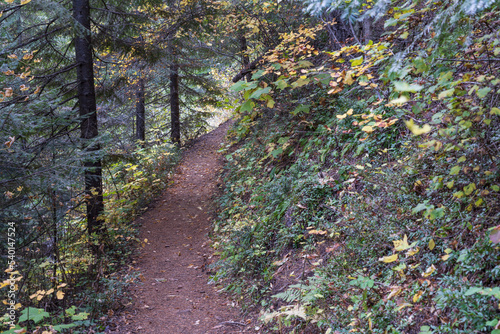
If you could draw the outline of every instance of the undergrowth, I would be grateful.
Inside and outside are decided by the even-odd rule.
[[[76,209],[67,214],[64,223],[58,222],[57,238],[40,240],[36,248],[19,248],[16,256],[17,268],[24,268],[7,270],[7,278],[1,285],[2,300],[9,292],[16,291],[17,304],[13,306],[13,312],[7,312],[2,319],[4,333],[22,333],[26,331],[40,332],[104,333],[115,311],[121,309],[128,301],[127,287],[137,279],[138,273],[131,267],[126,265],[130,259],[130,255],[140,242],[138,238],[138,225],[133,220],[167,185],[180,156],[177,148],[170,144],[160,144],[137,150],[130,154],[113,152],[121,157],[118,162],[106,162],[104,170],[104,194],[106,206],[102,217],[105,232],[98,236],[89,237],[81,212]],[[57,257],[46,250],[47,244],[57,248]],[[89,251],[98,248],[99,256],[95,257]],[[11,281],[15,282],[14,289],[10,289]],[[48,276],[53,278],[50,280],[43,279]],[[78,203],[81,199],[76,198],[74,202]],[[41,256],[45,251],[47,256]]]
[[[296,34],[283,35],[281,45],[270,52],[265,67],[254,74],[251,82],[239,82],[232,89],[243,93],[245,101],[238,111],[240,117],[232,133],[233,146],[226,147],[225,190],[219,200],[220,212],[216,228],[215,245],[221,257],[216,279],[226,284],[227,290],[241,295],[247,306],[261,308],[265,331],[285,333],[499,333],[499,272],[500,173],[497,167],[499,152],[498,66],[469,60],[484,53],[480,46],[500,52],[498,34],[487,34],[485,27],[499,16],[495,9],[475,21],[462,17],[470,29],[450,32],[454,38],[468,38],[469,43],[453,45],[453,51],[443,41],[443,35],[430,34],[421,40],[418,48],[412,49],[396,38],[400,32],[404,39],[440,15],[443,4],[435,3],[428,6],[391,8],[395,18],[387,21],[396,28],[379,42],[344,47],[334,52],[315,53],[310,46],[317,30],[304,28]],[[441,61],[451,53],[455,57],[466,57],[465,61],[457,63]],[[398,52],[405,52],[405,59],[397,58]]]

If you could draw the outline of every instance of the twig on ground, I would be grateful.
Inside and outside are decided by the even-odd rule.
[[[239,322],[229,321],[225,321],[218,324],[221,325],[231,325],[246,326],[246,324]]]

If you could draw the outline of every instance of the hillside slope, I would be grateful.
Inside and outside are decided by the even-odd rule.
[[[500,226],[499,115],[498,71],[500,63],[492,58],[500,52],[498,31],[490,29],[500,17],[496,5],[483,12],[460,8],[445,1],[392,8],[385,22],[385,36],[376,42],[348,45],[334,51],[321,49],[324,30],[310,26],[281,37],[283,42],[266,56],[264,66],[253,74],[252,81],[237,83],[232,89],[243,93],[244,102],[238,110],[240,118],[233,131],[233,146],[226,148],[225,192],[220,201],[220,216],[216,227],[218,247],[222,257],[217,278],[228,283],[228,290],[243,296],[249,306],[263,307],[262,318],[269,332],[320,333],[499,333]]]

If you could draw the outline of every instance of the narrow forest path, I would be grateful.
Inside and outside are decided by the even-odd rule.
[[[208,245],[213,213],[212,199],[217,190],[216,175],[221,166],[220,155],[217,151],[223,141],[230,124],[227,122],[215,130],[201,137],[192,148],[186,151],[174,177],[174,182],[154,204],[139,218],[142,222],[141,240],[148,239],[134,265],[141,273],[142,282],[133,287],[133,301],[113,333],[181,334],[222,333],[241,333],[252,328],[240,315],[238,308],[223,294],[217,292],[215,286],[207,284],[209,276],[207,267],[212,251]]]

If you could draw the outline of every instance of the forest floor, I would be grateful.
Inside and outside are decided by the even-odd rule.
[[[144,246],[132,264],[140,273],[140,281],[131,288],[132,302],[116,319],[110,333],[185,334],[218,333],[235,333],[256,332],[254,319],[242,318],[239,306],[226,295],[218,291],[219,287],[208,284],[210,273],[209,264],[215,260],[209,237],[214,217],[214,209],[213,200],[219,190],[217,186],[217,175],[222,165],[221,156],[217,151],[224,139],[231,122],[226,122],[215,130],[199,138],[193,146],[185,152],[173,178],[173,182],[139,219],[142,225],[140,236]]]

